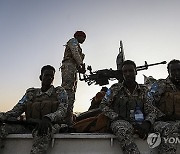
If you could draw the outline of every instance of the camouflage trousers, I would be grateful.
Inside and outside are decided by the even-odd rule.
[[[73,63],[68,62],[64,62],[62,66],[61,67],[62,81],[62,85],[61,85],[66,91],[68,95],[68,101],[69,105],[68,110],[71,112],[73,112],[74,103],[75,99],[75,94],[77,86],[77,69],[75,64]]]
[[[116,120],[111,123],[110,127],[114,135],[118,137],[117,138],[119,142],[121,147],[124,154],[140,154],[140,153],[137,146],[134,142],[133,134],[134,130],[133,126],[127,121],[123,120]]]
[[[161,136],[161,143],[158,147],[158,152],[161,154],[175,154],[176,152],[177,147],[177,143],[172,143],[172,142],[170,143],[166,140],[169,139],[173,137],[174,138],[178,138],[176,137],[180,138],[180,121],[172,122],[174,121],[168,122],[158,121],[154,123],[154,130],[155,132],[159,132]]]
[[[50,131],[47,135],[39,136],[38,137],[37,132],[34,128],[32,132],[29,128],[22,125],[18,125],[14,124],[13,125],[7,124],[3,124],[0,128],[0,140],[1,148],[3,145],[1,144],[4,144],[4,141],[8,134],[28,134],[32,133],[33,138],[33,142],[32,149],[31,148],[30,154],[46,154],[47,151],[51,142],[52,136],[54,134],[58,132],[59,132],[60,126],[57,124],[54,125],[50,134]]]

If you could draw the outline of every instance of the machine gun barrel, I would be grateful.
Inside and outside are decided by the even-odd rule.
[[[158,63],[148,64],[147,65],[147,61],[145,61],[145,65],[140,66],[136,67],[136,70],[139,71],[143,70],[147,70],[149,66],[153,66],[162,64],[166,64],[168,62],[164,61]]]

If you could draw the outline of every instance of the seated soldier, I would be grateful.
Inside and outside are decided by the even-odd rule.
[[[102,87],[102,90],[101,88],[100,92],[97,93],[96,96],[93,97],[91,103],[91,105],[88,110],[96,109],[99,108],[100,103],[105,95],[106,92],[108,88],[106,87]]]
[[[167,78],[165,79],[161,79],[154,83],[148,93],[149,101],[150,103],[155,105],[164,115],[163,117],[159,118],[159,121],[155,122],[154,127],[154,131],[159,132],[162,137],[167,139],[171,137],[179,137],[180,135],[180,61],[174,59],[168,63],[167,69],[169,74]],[[166,154],[164,153],[172,154],[176,153],[176,145],[167,141],[163,139],[161,139],[161,143],[159,147],[158,146],[159,152],[159,153]]]
[[[42,154],[46,153],[50,143],[52,134],[53,133],[59,132],[60,126],[66,116],[68,105],[68,99],[66,91],[61,87],[53,87],[52,83],[54,79],[55,69],[51,65],[42,66],[40,78],[41,82],[41,88],[31,88],[27,90],[25,94],[19,102],[15,105],[13,109],[0,115],[0,121],[6,124],[0,125],[0,141],[4,140],[8,134],[17,133],[32,133],[33,137],[33,143],[32,148],[30,154]],[[16,118],[20,116],[20,115],[25,112],[26,119],[27,125],[8,124],[8,120],[12,118]],[[2,143],[1,141],[1,146],[3,146]]]
[[[88,111],[80,113],[78,116],[76,116],[74,121],[76,122],[92,117],[94,117],[100,114],[101,112],[101,110],[99,108],[100,103],[105,95],[106,92],[108,88],[106,87],[102,87],[102,90],[101,88],[100,92],[97,93],[96,96],[93,97],[91,102],[91,106],[89,107]]]
[[[106,87],[102,87],[102,89],[92,98],[91,105],[88,111],[84,112],[80,114],[76,118],[75,123],[73,127],[75,132],[97,133],[104,132],[102,133],[107,132],[106,122],[106,118],[103,116],[101,116],[101,112],[102,113],[99,107],[100,103],[102,100],[108,88]]]
[[[122,65],[122,71],[124,82],[120,83],[113,84],[107,92],[100,105],[100,107],[105,116],[109,117],[110,123],[110,128],[112,132],[117,138],[124,154],[130,153],[129,154],[135,153],[138,154],[140,153],[138,148],[134,141],[133,135],[136,131],[140,138],[145,139],[151,128],[152,124],[153,124],[158,113],[155,107],[147,103],[146,96],[147,87],[143,85],[138,84],[136,81],[136,77],[137,73],[136,68],[136,64],[130,60],[125,60]]]

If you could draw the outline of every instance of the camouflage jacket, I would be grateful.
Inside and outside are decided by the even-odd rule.
[[[151,87],[148,93],[147,92],[147,97],[149,104],[152,104],[157,107],[161,110],[163,109],[161,108],[164,102],[165,104],[166,102],[167,94],[169,93],[180,94],[180,90],[178,90],[174,84],[173,84],[169,78],[168,76],[166,79],[160,79],[155,82]],[[170,103],[173,103],[173,99],[172,102]]]
[[[150,103],[156,106],[156,105],[160,100],[163,94],[167,92],[177,92],[179,91],[176,87],[171,81],[168,76],[166,79],[160,79],[158,80],[154,83],[152,85],[149,91],[148,92],[148,96],[147,94],[149,101],[148,99],[149,103]]]
[[[44,92],[42,92],[40,88],[30,88],[26,91],[25,95],[22,98],[13,108],[13,109],[3,114],[5,119],[13,117],[17,118],[18,117],[23,113],[26,111],[28,104],[32,103],[33,104],[35,99],[37,98],[41,99],[44,103],[45,102],[47,97],[48,97],[48,100],[52,100],[50,99],[55,96],[58,103],[56,104],[58,104],[57,108],[55,112],[49,113],[45,115],[43,115],[51,119],[51,122],[56,122],[63,119],[66,115],[67,110],[68,106],[68,99],[66,91],[61,87],[57,87],[51,86],[51,87],[48,91]]]
[[[82,50],[77,40],[78,39],[73,38],[71,39],[67,42],[64,54],[64,57],[62,62],[68,61],[69,62],[74,63],[78,66],[84,63],[83,62],[85,56],[82,52]]]
[[[132,94],[129,91],[123,84],[124,83],[119,83],[112,85],[108,91],[107,91],[105,96],[102,101],[100,105],[100,107],[102,111],[108,117],[113,121],[115,119],[119,117],[118,113],[113,110],[113,103],[116,95],[120,92],[122,92],[122,94],[121,96],[117,95],[123,99],[126,99],[127,97],[132,98],[132,97],[136,98],[138,94],[139,96],[140,94],[140,98],[145,101],[143,101],[144,105],[144,111],[143,111],[145,115],[145,119],[143,120],[149,121],[153,124],[156,118],[158,113],[158,109],[151,105],[146,102],[146,98],[147,87],[146,87],[143,85],[141,85],[137,84],[136,88]]]

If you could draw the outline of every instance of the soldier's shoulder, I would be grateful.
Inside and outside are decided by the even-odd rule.
[[[147,90],[149,90],[147,85],[143,84],[138,84],[140,89],[141,93],[145,93],[149,91]]]
[[[167,79],[159,79],[154,83],[156,84],[160,87],[165,87],[168,82]]]
[[[29,87],[26,91],[26,93],[33,92],[38,88],[31,87],[30,89]]]
[[[143,84],[139,84],[140,88],[143,89],[147,90],[148,89],[147,85]]]
[[[116,83],[112,85],[111,88],[112,89],[121,89],[123,85],[122,83]]]
[[[167,79],[159,79],[155,82],[159,83],[163,83],[167,82]]]
[[[67,43],[67,45],[77,46],[79,44],[76,38],[71,38]]]
[[[65,89],[61,86],[57,86],[56,88],[55,86],[56,93],[60,93],[65,91]]]

